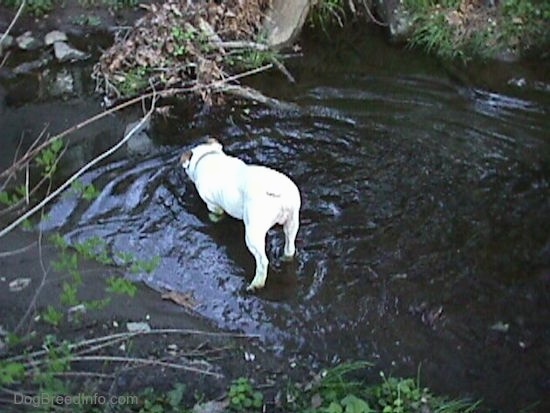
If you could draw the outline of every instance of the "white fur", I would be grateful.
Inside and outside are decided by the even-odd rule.
[[[207,143],[198,145],[189,152],[184,153],[181,158],[181,163],[187,174],[194,183],[200,196],[207,205],[211,220],[217,221],[224,212],[236,218],[244,221],[246,245],[256,261],[255,275],[247,290],[263,289],[266,280],[269,262],[265,250],[266,232],[276,224],[282,225],[285,235],[284,258],[291,259],[295,254],[295,240],[299,226],[299,213],[301,202],[299,189],[291,179],[279,172],[264,166],[246,164],[241,160],[224,153],[222,145],[216,139],[210,139]]]

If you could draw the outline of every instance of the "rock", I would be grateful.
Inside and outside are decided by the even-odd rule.
[[[56,30],[55,30],[46,34],[44,39],[44,43],[48,46],[52,45],[57,42],[65,42],[68,40],[67,35],[63,32]]]
[[[17,278],[9,283],[9,291],[12,292],[18,292],[24,289],[30,284],[31,280],[30,278]]]
[[[74,94],[74,79],[72,74],[66,69],[63,69],[56,73],[55,78],[51,84],[49,94],[54,97],[58,97],[70,95]]]
[[[150,122],[146,121],[138,130],[136,130],[133,136],[128,140],[126,144],[129,155],[144,155],[150,152],[153,147],[155,146],[148,134],[150,127]],[[137,121],[130,124],[128,124],[125,130],[124,135],[125,136],[135,127],[141,122]]]
[[[376,0],[376,10],[382,20],[388,24],[391,40],[397,42],[403,42],[407,40],[412,32],[412,27],[414,16],[407,10],[405,8],[400,0]]]
[[[52,57],[45,57],[39,59],[28,62],[22,63],[14,68],[13,71],[14,74],[19,75],[30,74],[46,66],[50,61]]]
[[[5,49],[10,47],[13,45],[14,41],[13,37],[9,35],[6,35],[0,42],[0,51],[3,47]],[[4,35],[3,33],[0,33],[0,38],[1,40]]]
[[[33,38],[32,32],[28,31],[23,34],[17,37],[15,41],[17,45],[21,50],[25,50],[29,51],[38,49],[43,45],[41,41],[34,37]]]
[[[68,317],[68,321],[70,322],[81,319],[82,316],[86,314],[87,310],[85,304],[81,304],[74,306],[70,307],[67,311]]]
[[[128,333],[129,332],[141,332],[139,331],[147,332],[151,331],[151,328],[148,323],[142,322],[128,322],[126,326],[127,326]]]
[[[54,43],[54,54],[57,60],[61,62],[84,60],[88,58],[87,54],[77,49],[70,46],[67,43],[60,41]]]
[[[274,47],[282,47],[291,43],[298,35],[306,19],[309,12],[312,0],[297,0],[293,1],[279,0],[273,0],[271,8],[266,16],[266,21],[264,28],[268,34],[267,39],[268,45]]]

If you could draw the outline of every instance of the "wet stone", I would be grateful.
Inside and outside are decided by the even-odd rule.
[[[71,73],[65,69],[56,73],[54,81],[52,83],[50,91],[50,95],[56,97],[65,96],[70,95],[74,93],[74,79]]]
[[[135,131],[132,137],[128,140],[127,145],[127,150],[130,155],[144,155],[150,152],[154,146],[154,143],[149,136],[148,132],[150,128],[150,123],[147,121]],[[128,124],[125,130],[124,136],[126,136],[141,122],[137,121],[130,124]]]
[[[47,46],[53,45],[57,42],[65,42],[68,40],[67,35],[63,32],[57,30],[53,30],[45,35],[44,42]]]
[[[46,66],[50,62],[51,58],[43,58],[35,60],[29,62],[25,62],[17,66],[13,70],[13,74],[19,75],[30,74]]]
[[[61,62],[73,61],[84,60],[88,58],[87,54],[77,49],[70,46],[64,42],[59,41],[54,43],[54,53],[57,60]]]
[[[14,42],[13,36],[7,35],[2,39],[2,37],[5,35],[2,33],[0,33],[0,50],[3,48],[8,48],[12,46]]]
[[[16,38],[16,43],[18,47],[22,50],[27,50],[29,51],[39,49],[43,45],[41,41],[33,36],[32,32],[28,31],[21,35]]]

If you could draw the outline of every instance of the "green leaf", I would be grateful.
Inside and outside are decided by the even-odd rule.
[[[25,368],[22,363],[14,362],[9,362],[5,364],[0,363],[0,384],[4,384],[6,385],[13,384],[20,381],[24,376],[25,372]]]
[[[362,399],[351,394],[342,399],[341,403],[345,408],[345,413],[369,413],[372,411],[367,403]]]
[[[327,413],[343,413],[343,409],[341,405],[333,401],[325,411]]]
[[[63,318],[63,313],[60,311],[54,308],[53,306],[49,305],[46,311],[42,314],[44,321],[45,321],[50,324],[57,327]]]
[[[167,393],[168,401],[170,405],[174,410],[178,407],[179,407],[182,401],[186,386],[185,385],[181,383],[177,383],[174,387],[175,388]]]

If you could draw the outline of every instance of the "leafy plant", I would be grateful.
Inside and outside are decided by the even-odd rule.
[[[242,377],[232,382],[228,393],[230,406],[231,411],[242,412],[261,411],[263,404],[263,395],[260,391],[255,391],[249,379]]]
[[[120,294],[125,294],[131,296],[129,297],[134,297],[137,291],[137,286],[129,280],[119,277],[111,277],[107,279],[107,286],[106,291],[113,293]]]
[[[32,15],[37,16],[42,16],[53,10],[55,1],[53,0],[26,0],[25,10]],[[0,3],[8,7],[13,8],[18,8],[22,2],[22,0],[2,0]]]
[[[77,180],[72,183],[71,188],[76,194],[81,195],[84,199],[89,201],[94,199],[98,197],[101,192],[92,184],[87,185],[83,184],[81,180]]]
[[[318,381],[306,392],[289,390],[294,400],[293,405],[288,406],[288,411],[297,411],[304,413],[402,413],[425,411],[452,413],[469,413],[477,411],[478,403],[472,403],[462,400],[449,400],[435,396],[427,389],[420,386],[419,380],[388,377],[381,373],[382,383],[367,385],[364,381],[351,378],[370,364],[354,362],[342,364],[326,371],[323,377]]]
[[[101,18],[97,17],[97,16],[81,14],[73,19],[73,23],[80,26],[97,27],[101,25]]]
[[[115,10],[120,10],[126,8],[134,8],[138,6],[139,2],[139,0],[101,0],[104,5],[109,7]]]
[[[42,317],[44,321],[56,327],[59,326],[60,323],[63,319],[63,314],[62,312],[51,305],[49,305],[46,310],[46,311],[42,313]]]
[[[140,395],[139,400],[143,400],[139,406],[139,413],[162,413],[175,412],[179,413],[183,412],[183,397],[185,393],[186,386],[181,383],[176,383],[173,388],[165,394],[159,394],[154,391],[154,389],[149,387],[143,390]]]
[[[0,359],[0,385],[9,385],[13,384],[22,380],[25,374],[25,367],[23,363],[19,362],[1,361]]]
[[[42,167],[43,170],[42,175],[50,179],[56,171],[58,162],[64,147],[64,142],[58,138],[53,140],[49,146],[41,151],[36,158],[37,164]]]
[[[143,67],[140,67],[129,70],[122,79],[117,82],[118,87],[120,92],[123,96],[131,96],[146,88],[149,83],[149,80],[147,74],[147,69]]]

